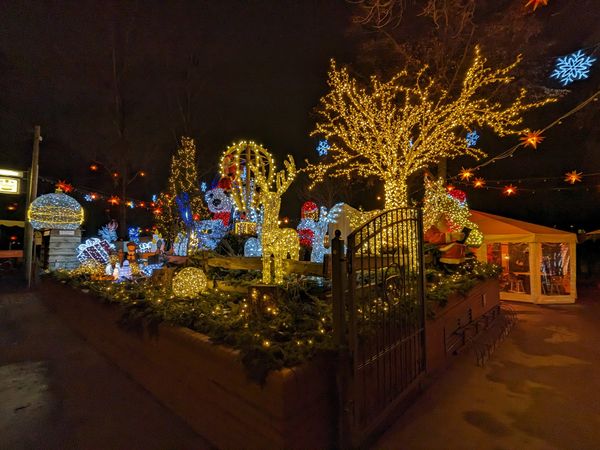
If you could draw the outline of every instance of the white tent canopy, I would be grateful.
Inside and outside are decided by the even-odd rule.
[[[576,298],[576,234],[478,211],[471,211],[471,220],[477,224],[484,236],[484,243],[476,252],[479,260],[496,263],[502,266],[501,299],[547,304],[558,303],[574,303]]]

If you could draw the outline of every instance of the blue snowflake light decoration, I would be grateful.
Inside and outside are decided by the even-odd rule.
[[[326,140],[320,140],[317,146],[316,150],[319,156],[323,157],[327,155],[329,150],[331,147],[328,141]]]
[[[130,227],[129,226],[128,231],[129,240],[136,243],[137,244],[139,243],[140,239],[141,228],[137,227]]]
[[[466,138],[467,147],[472,147],[476,145],[478,140],[480,136],[478,134],[476,130],[467,133]]]
[[[596,60],[596,58],[585,54],[581,49],[579,51],[557,59],[555,69],[550,77],[556,79],[564,86],[565,86],[577,80],[582,80],[588,78],[590,69],[593,64]]]
[[[208,188],[208,187],[207,183],[203,181],[202,183],[201,181],[200,188],[202,192],[206,192]]]
[[[84,197],[85,200],[89,202],[93,201],[94,200],[91,194],[85,194]]]

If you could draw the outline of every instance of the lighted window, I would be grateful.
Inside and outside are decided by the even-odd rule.
[[[542,292],[543,295],[570,295],[570,257],[571,259],[569,243],[541,243],[541,264],[540,268]]]

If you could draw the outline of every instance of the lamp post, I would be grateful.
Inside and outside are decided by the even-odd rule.
[[[29,173],[29,184],[28,188],[25,212],[26,216],[24,221],[25,223],[25,232],[24,241],[25,247],[24,251],[25,265],[25,274],[27,286],[29,289],[32,285],[33,253],[33,228],[27,216],[31,202],[37,197],[38,172],[39,150],[39,144],[41,140],[41,127],[37,124],[34,128],[32,159],[31,167]]]

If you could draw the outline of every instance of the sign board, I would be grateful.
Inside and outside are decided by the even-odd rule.
[[[20,194],[20,178],[15,178],[3,176],[0,176],[0,194]]]
[[[75,230],[59,230],[59,232],[58,234],[62,236],[75,236]]]

